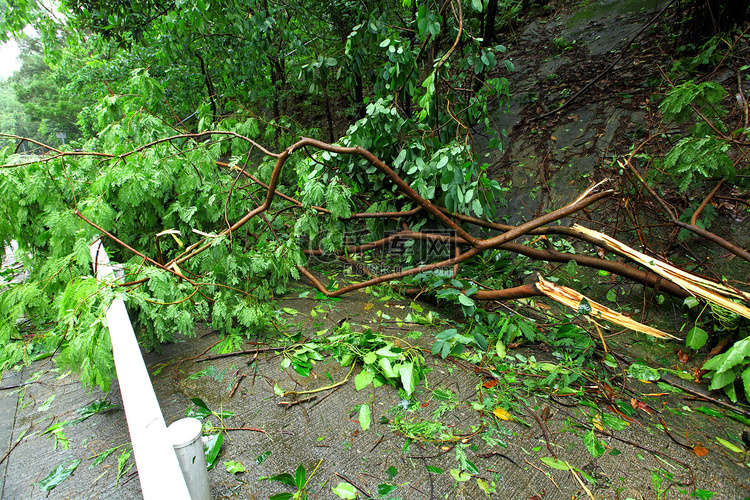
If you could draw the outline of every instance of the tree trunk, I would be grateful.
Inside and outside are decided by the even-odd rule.
[[[356,71],[354,75],[355,81],[355,101],[357,104],[357,115],[360,119],[365,117],[365,108],[363,90],[363,82],[361,74]]]
[[[202,57],[196,52],[195,54],[200,64],[201,71],[204,77],[204,83],[209,101],[211,106],[212,112],[212,122],[214,123],[218,122],[219,118],[219,114],[218,109],[216,102],[216,94],[210,77],[207,70],[206,66]]]
[[[486,12],[485,11],[484,22],[483,39],[480,45],[482,47],[489,47],[494,41],[496,35],[495,26],[495,20],[498,10],[498,0],[489,0]]]

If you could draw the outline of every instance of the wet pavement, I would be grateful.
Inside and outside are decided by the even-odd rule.
[[[427,378],[407,401],[393,386],[355,390],[356,367],[346,383],[338,387],[307,394],[279,396],[273,387],[302,392],[344,381],[350,369],[325,356],[307,378],[282,365],[283,354],[265,349],[267,343],[247,343],[247,354],[204,360],[219,337],[213,332],[199,329],[195,338],[164,346],[162,353],[146,353],[145,357],[167,424],[185,416],[198,396],[216,413],[204,420],[204,432],[215,433],[222,427],[225,438],[218,463],[210,472],[212,498],[266,498],[290,488],[261,478],[306,468],[308,498],[336,498],[331,489],[345,481],[355,486],[362,498],[424,499],[439,498],[477,499],[486,497],[484,487],[492,498],[555,499],[585,498],[610,499],[688,498],[695,489],[716,493],[712,498],[740,499],[750,497],[750,476],[742,455],[722,446],[717,437],[740,447],[739,435],[748,427],[727,417],[723,408],[631,379],[606,397],[572,398],[524,388],[525,381],[535,379],[529,364],[551,358],[543,351],[519,348],[508,352],[519,368],[516,374],[505,370],[497,380],[477,373],[469,363],[426,354]],[[78,409],[98,400],[121,404],[116,383],[109,394],[84,390],[74,376],[58,372],[48,360],[3,377],[0,403],[2,450],[2,499],[51,498],[140,498],[140,485],[130,457],[118,476],[118,461],[129,443],[125,415],[119,406],[76,423]],[[328,335],[346,318],[355,332],[368,328],[429,350],[436,328],[400,322],[409,310],[409,302],[391,299],[384,303],[363,292],[337,302],[292,298],[280,303],[299,312],[295,318],[312,341],[318,332]],[[82,461],[73,474],[48,494],[37,485],[56,467],[77,459]],[[506,401],[512,421],[494,417],[491,401]],[[626,419],[620,411],[629,394],[637,397],[638,405]],[[360,420],[359,404],[371,407],[371,426],[365,431]],[[602,450],[596,459],[585,443],[595,434]],[[248,471],[232,475],[224,465],[231,460],[243,464]],[[97,465],[93,460],[105,450],[121,446]],[[312,325],[311,310],[324,311],[324,319]],[[222,412],[233,412],[233,416],[216,417]],[[567,463],[577,471],[562,470]],[[705,448],[703,458],[695,453]]]
[[[185,416],[198,396],[216,413],[204,421],[205,433],[223,432],[225,438],[217,464],[209,473],[213,498],[264,499],[291,488],[263,478],[304,467],[309,479],[306,488],[309,498],[337,498],[331,490],[343,481],[354,485],[360,498],[425,499],[625,499],[750,498],[750,471],[742,435],[750,428],[729,416],[725,407],[687,393],[673,392],[670,386],[620,378],[612,387],[593,380],[586,386],[586,398],[556,395],[526,387],[545,374],[533,371],[537,362],[554,359],[545,349],[520,347],[507,352],[517,368],[489,378],[465,361],[430,355],[434,335],[448,326],[403,323],[411,303],[394,299],[384,301],[363,292],[347,295],[341,302],[296,298],[304,284],[279,305],[299,311],[294,318],[308,339],[329,334],[345,319],[356,332],[368,328],[399,341],[422,347],[429,373],[409,400],[389,385],[357,391],[353,382],[361,367],[351,372],[326,355],[306,378],[282,365],[283,353],[264,349],[284,333],[274,332],[246,344],[247,354],[206,360],[219,336],[201,328],[194,338],[163,346],[162,352],[144,353],[167,425]],[[506,213],[511,223],[530,219],[541,203],[533,188],[547,182],[548,206],[558,207],[574,198],[589,182],[600,180],[602,165],[611,161],[619,143],[650,127],[636,103],[624,110],[604,101],[580,100],[564,110],[545,130],[536,130],[522,116],[537,105],[540,115],[571,94],[560,78],[577,63],[564,50],[546,60],[526,63],[523,45],[561,38],[577,50],[584,45],[592,56],[605,58],[652,16],[658,2],[621,2],[631,6],[631,13],[594,10],[586,16],[532,24],[520,33],[521,51],[512,54],[517,70],[510,85],[515,95],[509,112],[497,120],[513,139],[507,151],[493,156],[495,173],[511,179],[515,195]],[[129,437],[116,383],[108,394],[82,388],[75,376],[58,371],[49,358],[15,373],[4,373],[0,388],[0,499],[140,499],[140,486],[132,457],[128,457]],[[69,464],[82,460],[72,475],[49,493],[38,485],[56,466]],[[624,337],[607,341],[615,352],[630,352],[634,344],[649,343],[642,337]],[[76,410],[103,399],[116,407],[84,419]],[[303,392],[345,381],[338,387],[302,395],[279,396],[274,388]],[[642,79],[659,71],[646,63],[626,69]],[[364,431],[359,408],[366,403],[371,410],[371,425]],[[664,365],[671,367],[674,352],[683,345],[668,345]],[[229,473],[225,462],[243,463],[247,472]],[[613,366],[610,379],[616,379],[627,366]],[[503,412],[492,415],[499,406],[509,410],[510,421]],[[116,447],[100,464],[96,458]],[[591,6],[617,4],[608,0]]]

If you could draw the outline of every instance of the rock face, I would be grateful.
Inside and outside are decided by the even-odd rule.
[[[618,172],[612,161],[650,131],[645,107],[661,78],[656,62],[657,52],[648,45],[654,43],[646,27],[666,2],[644,1],[599,1],[574,12],[558,13],[546,20],[540,19],[529,24],[508,48],[507,56],[515,64],[515,73],[502,75],[509,79],[512,99],[507,108],[497,113],[496,126],[507,134],[504,151],[490,151],[493,175],[512,186],[513,197],[498,215],[512,223],[520,223],[539,213],[559,207],[572,200],[589,185]],[[626,47],[622,59],[611,69],[607,69]],[[582,88],[592,81],[596,82],[579,94]]]

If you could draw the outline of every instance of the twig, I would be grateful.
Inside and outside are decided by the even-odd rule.
[[[363,498],[371,498],[371,495],[369,494],[351,481],[350,479],[343,475],[337,472],[334,472],[334,474],[354,487],[363,495]]]
[[[282,351],[286,348],[282,347],[261,347],[257,348],[239,351],[210,355],[199,359],[195,359],[196,363],[228,357],[244,355],[249,354],[256,354],[260,352],[277,351]]]
[[[552,475],[542,469],[538,467],[528,460],[528,459],[524,458],[524,461],[529,465],[537,470],[541,472],[559,489],[559,487],[555,481]]]
[[[248,427],[242,426],[244,427],[233,427],[235,428],[223,427],[222,430],[225,431],[249,431],[258,432],[266,434],[266,431],[258,428],[252,427]]]
[[[660,380],[672,386],[688,393],[705,401],[724,408],[750,419],[750,411],[744,409],[738,406],[736,406],[713,397],[707,394],[690,388],[676,382],[667,377],[662,376]]]
[[[241,374],[237,379],[235,382],[233,387],[229,394],[229,398],[232,398],[236,391],[239,385],[243,378],[247,377],[246,376],[245,374]]]
[[[341,386],[336,387],[330,392],[314,403],[310,406],[310,410],[322,402],[332,394],[339,390],[343,385],[339,385]]]
[[[657,416],[665,432],[670,439],[676,444],[688,450],[692,451],[693,449],[692,447],[679,441],[671,434],[665,421],[662,416]]]
[[[302,403],[317,399],[317,396],[313,395],[299,400],[291,401],[283,401],[277,402],[277,405],[281,406],[285,406],[287,410],[292,407],[296,405],[302,404]]]
[[[589,489],[586,486],[583,482],[578,475],[577,471],[576,471],[566,462],[568,466],[570,471],[576,480],[579,484],[584,490],[589,498],[592,500],[596,500]]]
[[[339,387],[347,383],[355,366],[353,363],[346,377],[340,382],[319,388],[305,391],[285,391],[282,396],[297,395],[312,394]]]
[[[535,418],[543,433],[545,438],[545,442],[546,446],[555,459],[557,456],[555,452],[550,443],[550,442],[554,442],[549,433],[546,425],[542,421],[537,414],[532,411],[520,397],[515,399],[520,402],[527,412]]]
[[[697,219],[724,182],[725,179],[721,179],[715,187],[706,197],[701,204],[696,210],[691,217],[690,224],[697,226]]]
[[[631,163],[632,155],[625,160],[625,164],[633,173],[645,188],[657,201],[664,208],[667,213],[671,223],[678,227],[688,230],[722,247],[745,260],[750,261],[750,252],[747,251],[717,235],[699,227],[697,225],[680,221],[669,206],[644,179]],[[624,166],[621,161],[620,166]]]

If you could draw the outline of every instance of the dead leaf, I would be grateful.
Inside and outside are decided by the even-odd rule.
[[[493,413],[498,419],[510,421],[513,417],[510,415],[508,411],[501,407],[498,407],[493,410]]]
[[[373,303],[367,302],[364,306],[365,311],[367,311],[373,307],[374,305]]]
[[[689,355],[681,350],[679,350],[677,355],[680,362],[683,363],[687,363],[689,359]]]
[[[708,454],[708,450],[699,443],[698,442],[695,446],[694,444],[693,450],[694,454],[699,457],[704,457]]]
[[[597,414],[593,419],[593,423],[595,428],[600,431],[603,431],[604,429],[601,419],[600,414]]]
[[[650,415],[653,415],[652,410],[650,406],[633,398],[631,398],[631,406],[636,409],[640,409],[646,412]]]
[[[486,380],[482,385],[484,388],[489,389],[497,385],[497,380],[493,379],[488,379],[490,380]]]

